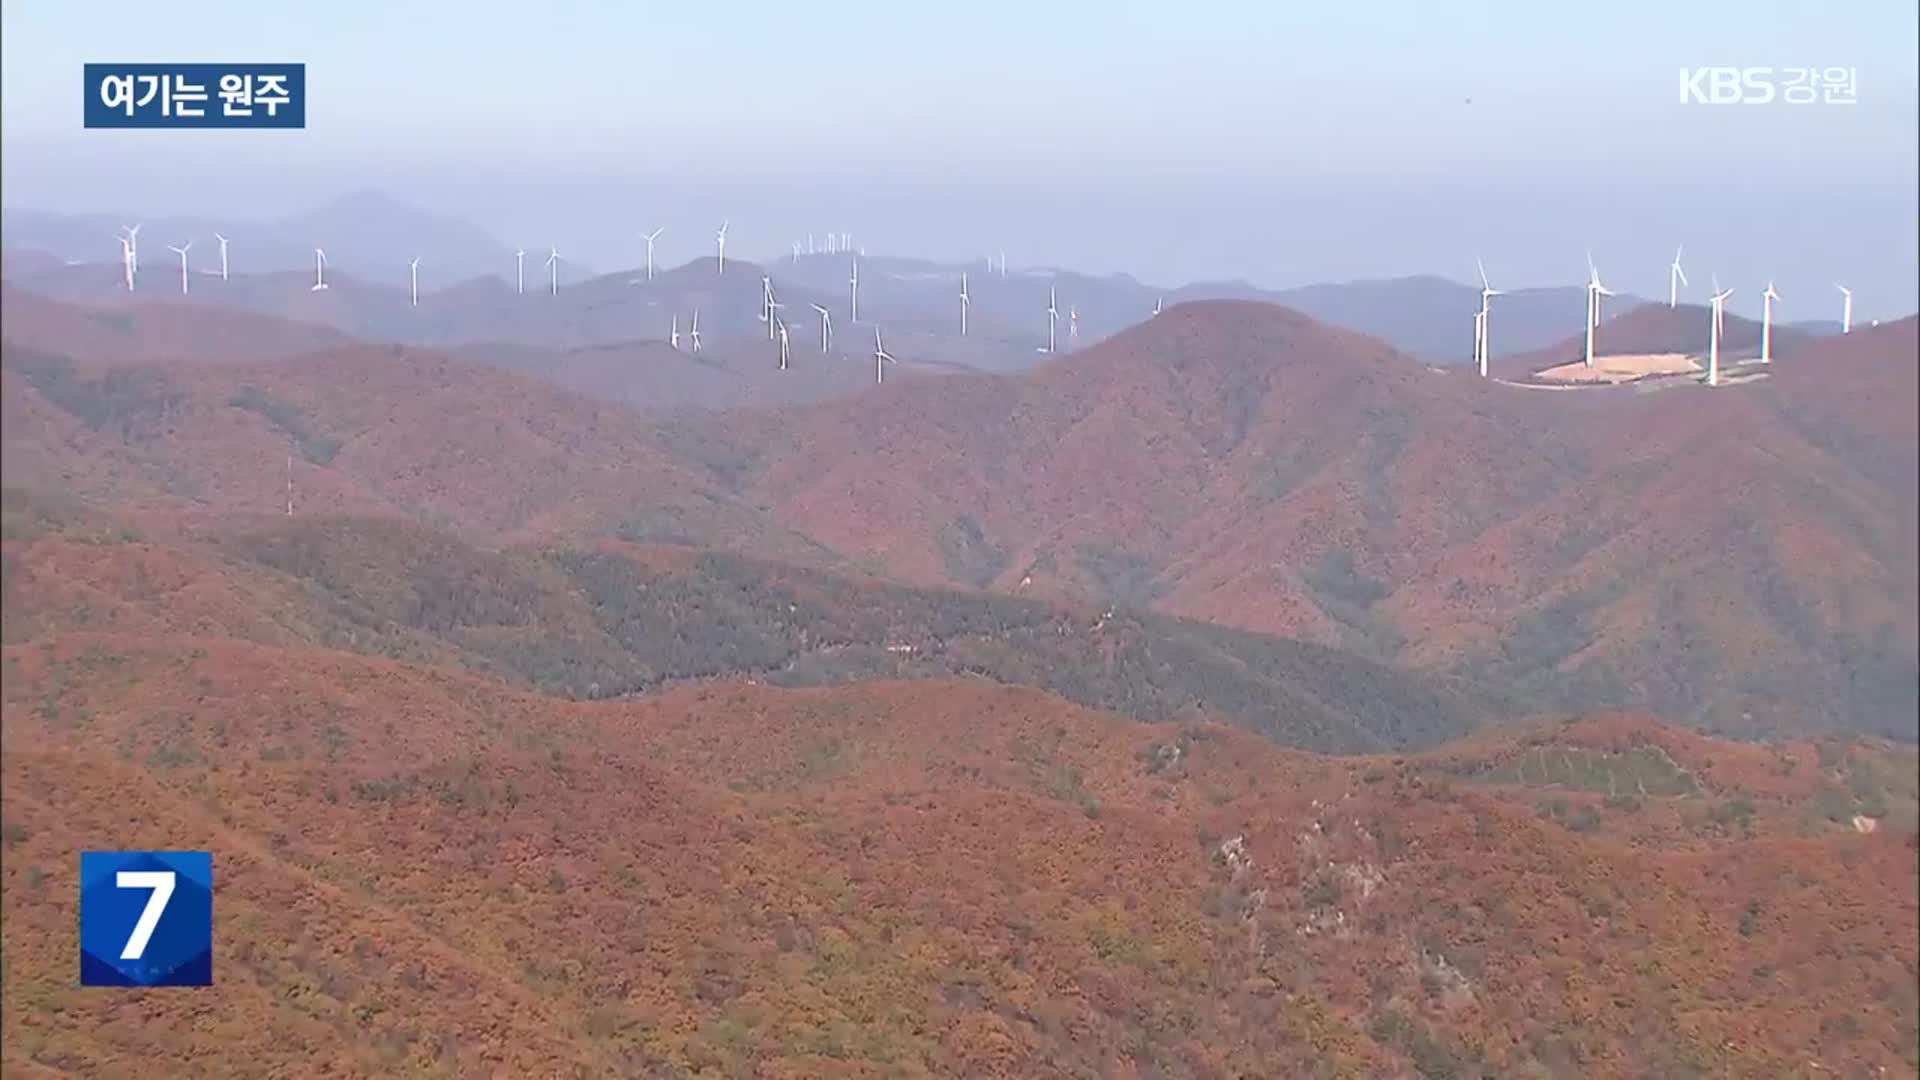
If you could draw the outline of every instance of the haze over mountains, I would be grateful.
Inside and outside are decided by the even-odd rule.
[[[701,306],[707,333],[747,332],[740,317],[758,309],[760,273],[773,275],[797,341],[817,340],[817,322],[808,304],[828,305],[847,329],[852,255],[802,254],[796,258],[734,259],[738,281],[721,280],[711,255],[687,264],[656,263],[654,284],[644,286],[644,242],[635,241],[635,267],[600,275],[564,256],[560,264],[561,297],[547,297],[546,246],[528,245],[524,268],[528,295],[545,307],[514,302],[515,250],[473,224],[419,210],[376,192],[362,191],[283,220],[251,223],[159,218],[144,221],[140,298],[178,300],[178,261],[164,246],[194,237],[195,300],[320,322],[372,340],[441,345],[502,341],[565,348],[667,339],[675,312],[685,321]],[[1153,286],[1123,274],[1099,278],[1062,269],[1012,266],[1004,276],[984,258],[971,264],[929,262],[875,250],[862,260],[862,311],[866,318],[905,333],[925,333],[939,359],[992,370],[1019,370],[1036,361],[1045,342],[1048,289],[1058,293],[1058,347],[1068,347],[1068,310],[1077,311],[1081,344],[1089,344],[1143,319],[1159,304],[1207,298],[1268,301],[1381,338],[1402,351],[1443,364],[1470,360],[1472,315],[1480,303],[1478,287],[1429,276],[1264,290],[1240,281]],[[8,278],[17,287],[89,306],[120,303],[115,234],[136,219],[10,210],[5,215]],[[1578,285],[1532,288],[1500,281],[1513,290],[1500,299],[1492,341],[1496,355],[1539,349],[1578,327],[1585,296]],[[323,295],[304,291],[312,282],[315,246],[327,249],[333,286]],[[215,231],[229,237],[233,279],[219,284],[203,272],[218,265]],[[972,302],[969,339],[958,337],[960,275],[965,271]],[[408,303],[408,261],[420,256],[423,306]],[[1799,319],[1810,333],[1834,332],[1837,322]],[[781,248],[765,240],[743,251],[736,234],[735,253]],[[1813,310],[1811,298],[1795,298],[1788,312]],[[1622,294],[1617,311],[1640,301]]]

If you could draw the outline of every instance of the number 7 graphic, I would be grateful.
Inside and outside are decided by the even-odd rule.
[[[121,888],[145,888],[153,890],[120,955],[121,960],[138,960],[143,956],[149,942],[175,889],[176,874],[171,871],[123,871],[116,872],[116,887]]]

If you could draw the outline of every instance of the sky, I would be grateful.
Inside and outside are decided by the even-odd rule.
[[[1522,0],[1471,3],[1071,2],[839,0],[793,3],[450,2],[285,4],[14,0],[0,10],[0,197],[10,209],[275,217],[366,187],[480,223],[509,245],[556,245],[597,266],[633,265],[643,254],[637,233],[664,225],[658,258],[669,263],[708,253],[720,219],[730,219],[729,254],[775,256],[808,232],[847,231],[874,252],[959,259],[1005,250],[1011,263],[1130,274],[1162,284],[1240,278],[1271,287],[1426,272],[1468,280],[1479,256],[1502,287],[1581,282],[1589,249],[1611,288],[1663,296],[1673,248],[1684,243],[1689,276],[1736,285],[1736,309],[1774,278],[1792,318],[1830,316],[1836,279],[1855,285],[1859,318],[1894,317],[1920,308],[1919,6],[1908,0],[1861,0],[1846,4],[1620,0],[1598,9]],[[305,61],[309,124],[304,131],[83,131],[80,120],[84,62]],[[1681,105],[1679,68],[1703,65],[1855,68],[1858,105]]]

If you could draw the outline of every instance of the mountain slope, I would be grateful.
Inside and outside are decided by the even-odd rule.
[[[1266,632],[1295,635],[1423,664],[1463,665],[1616,705],[1636,704],[1742,731],[1798,723],[1860,725],[1911,736],[1915,632],[1912,492],[1888,485],[1917,447],[1911,397],[1891,398],[1868,423],[1893,442],[1875,456],[1843,404],[1791,423],[1798,380],[1654,396],[1582,392],[1542,395],[1427,369],[1376,343],[1261,304],[1192,304],[1020,379],[962,377],[739,422],[721,437],[755,447],[743,490],[813,537],[918,581],[958,578],[954,537],[983,554],[996,588],[1078,592]],[[1863,400],[1839,384],[1914,364],[1891,331],[1860,365],[1820,367],[1818,345],[1804,352],[1842,402]]]
[[[1372,340],[1265,304],[1182,304],[1132,330],[1017,377],[970,374],[896,381],[818,405],[657,422],[425,352],[359,349],[248,367],[103,368],[14,349],[6,361],[7,484],[160,515],[284,512],[288,439],[298,505],[316,512],[407,516],[484,545],[603,536],[714,547],[794,563],[857,569],[923,585],[962,586],[1180,615],[1486,680],[1569,706],[1635,707],[1732,732],[1858,728],[1911,737],[1916,661],[1914,456],[1911,322],[1811,344],[1782,360],[1771,379],[1712,391],[1682,383],[1655,395],[1601,390],[1545,394],[1424,366]]]
[[[9,1064],[99,1075],[295,1066],[323,1050],[341,1069],[819,1076],[895,1072],[1000,1076],[1530,1074],[1790,1074],[1810,1059],[1846,1074],[1913,1067],[1912,801],[1891,751],[1864,744],[1744,750],[1609,722],[1551,730],[1424,758],[1332,760],[1283,753],[1231,728],[1132,724],[1035,693],[968,682],[877,684],[857,690],[694,689],[643,703],[564,705],[473,679],[325,652],[219,642],[76,635],[8,648],[0,721],[8,795],[0,899],[9,969],[3,1019]],[[153,995],[139,1011],[71,984],[72,850],[133,845],[216,849],[219,1018],[209,1023],[186,997]],[[1860,836],[1820,785],[1829,772],[1879,800],[1888,824]],[[1605,800],[1590,782],[1606,774],[1650,790]]]
[[[104,518],[8,492],[4,640],[17,644],[72,630],[246,639],[279,646],[323,645],[418,663],[461,666],[546,692],[581,698],[619,697],[715,677],[750,677],[783,686],[842,685],[870,680],[971,676],[1051,690],[1073,701],[1152,721],[1208,715],[1260,732],[1284,744],[1332,752],[1428,745],[1524,710],[1524,704],[1475,687],[1394,669],[1326,648],[1153,616],[1113,613],[985,594],[922,590],[694,550],[605,542],[593,548],[487,552],[392,519],[223,520],[200,541],[140,539]]]

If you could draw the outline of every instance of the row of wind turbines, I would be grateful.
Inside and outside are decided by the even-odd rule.
[[[1490,300],[1507,292],[1491,287],[1483,262],[1475,260],[1482,281],[1481,306],[1474,314],[1474,361],[1480,377],[1488,377]],[[1584,365],[1592,369],[1595,359],[1595,332],[1600,325],[1602,298],[1617,295],[1603,284],[1589,251],[1587,259],[1590,274],[1586,285],[1587,311],[1585,330]],[[1716,275],[1712,276],[1713,293],[1709,297],[1711,320],[1709,338],[1707,386],[1718,386],[1720,342],[1724,332],[1724,303],[1734,290],[1720,288]],[[1781,298],[1770,280],[1762,294],[1763,304],[1761,350],[1757,363],[1771,364],[1771,329],[1773,306]],[[1677,249],[1669,270],[1670,287],[1669,308],[1677,308],[1680,287],[1689,284],[1681,264],[1682,246]],[[1851,332],[1853,294],[1849,288],[1835,283],[1843,297],[1842,334]]]
[[[769,326],[769,338],[778,338],[780,370],[789,369],[790,343],[787,327],[776,311],[785,306],[775,300],[770,277],[763,277],[763,307],[759,318]],[[118,237],[122,247],[124,279],[130,292],[137,288],[138,258],[137,240],[142,224],[126,225]],[[883,381],[886,364],[899,362],[885,350],[879,326],[875,327],[876,382]],[[646,245],[646,281],[653,281],[655,244],[665,228],[661,227],[641,235]],[[194,243],[190,239],[181,246],[168,248],[181,257],[181,294],[190,293],[188,254]],[[326,291],[325,270],[328,264],[324,248],[315,247],[315,280],[309,291]],[[552,248],[544,266],[549,270],[550,295],[558,295],[558,266],[562,258],[557,246]],[[829,352],[831,340],[831,314],[824,306],[810,305],[821,315],[821,353]],[[858,257],[854,257],[850,282],[851,319],[857,323],[859,290]],[[835,254],[851,249],[851,235],[845,232],[827,235],[827,254]],[[731,222],[724,222],[716,234],[718,275],[724,276],[726,237]],[[228,238],[216,232],[221,254],[220,278],[229,281],[230,270]],[[418,307],[418,271],[421,259],[417,256],[410,260],[410,305]],[[525,294],[524,249],[515,250],[517,293]],[[701,352],[698,308],[691,314],[690,343],[693,353]],[[669,344],[676,350],[681,346],[677,312],[673,314],[669,332]],[[970,303],[963,273],[962,290],[962,335],[966,334],[966,306]],[[811,235],[806,242],[810,254],[815,249]]]
[[[1482,282],[1480,307],[1474,314],[1474,363],[1481,377],[1488,377],[1491,300],[1508,292],[1492,287],[1482,261],[1475,260]],[[1617,294],[1602,283],[1589,251],[1584,366],[1595,366],[1595,334],[1600,325],[1603,299]],[[777,343],[780,370],[790,368],[790,335],[774,294],[770,276],[763,276],[762,308],[757,318],[768,326],[769,341]],[[825,255],[849,254],[849,320],[859,323],[859,259],[865,248],[855,249],[850,233],[826,233]],[[1715,274],[1711,304],[1707,385],[1719,386],[1719,351],[1724,328],[1724,303],[1734,290],[1720,288]],[[127,289],[134,291],[138,269],[137,239],[142,226],[134,223],[119,233]],[[1763,292],[1762,342],[1758,363],[1771,364],[1772,308],[1781,298],[1770,280]],[[1047,344],[1036,351],[1049,355],[1058,351],[1059,308],[1056,288],[1050,285],[1047,306]],[[1669,308],[1677,308],[1680,287],[1690,284],[1681,265],[1682,246],[1669,266]],[[971,301],[968,271],[961,271],[959,297],[959,335],[968,336]],[[665,226],[640,234],[645,243],[645,282],[655,277],[654,247]],[[167,248],[181,257],[181,294],[189,293],[190,276],[188,260],[193,240]],[[831,314],[824,306],[811,304],[820,317],[821,353],[830,352],[832,332]],[[715,233],[717,276],[724,276],[729,219]],[[558,269],[563,256],[555,245],[543,265],[549,271],[549,295],[558,295]],[[325,271],[328,264],[324,250],[316,246],[314,292],[326,290]],[[1843,298],[1842,333],[1851,333],[1853,291],[1835,283]],[[886,362],[899,363],[884,350],[876,324],[876,382],[883,381]],[[514,251],[516,292],[525,294],[524,248]],[[1067,306],[1068,348],[1078,344],[1078,308]],[[228,238],[215,232],[220,248],[220,278],[229,280]],[[410,305],[418,307],[418,271],[421,259],[410,259]],[[693,352],[701,351],[698,308],[692,314],[691,345]],[[677,351],[680,338],[677,313],[673,314],[668,341]],[[807,255],[820,253],[811,234],[803,242]],[[1006,255],[999,253],[998,274],[1006,277]],[[792,243],[794,262],[802,255],[802,241]],[[1163,305],[1156,299],[1153,315],[1159,316]],[[995,269],[991,255],[985,260],[990,274]]]

